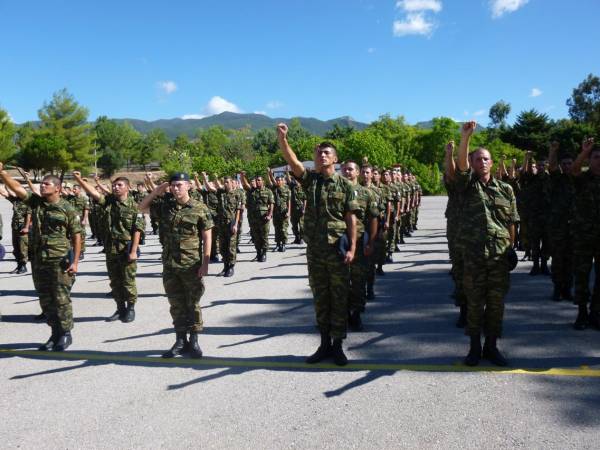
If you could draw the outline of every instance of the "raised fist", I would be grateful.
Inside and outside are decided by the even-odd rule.
[[[279,123],[277,126],[278,137],[282,138],[286,138],[287,136],[288,130],[288,126],[284,123]]]
[[[461,131],[462,136],[466,137],[470,137],[473,133],[475,130],[476,126],[476,122],[474,121],[468,121],[463,124]]]

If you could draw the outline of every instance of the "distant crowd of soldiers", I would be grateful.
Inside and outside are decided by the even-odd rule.
[[[31,261],[33,277],[42,310],[38,320],[45,320],[52,329],[51,337],[39,350],[63,351],[72,343],[71,330],[73,326],[70,292],[80,260],[85,258],[86,225],[92,233],[87,239],[105,254],[111,296],[116,304],[116,311],[105,320],[128,323],[135,320],[137,260],[145,240],[147,214],[152,230],[162,244],[163,285],[170,304],[177,342],[162,357],[172,357],[183,354],[202,357],[197,335],[202,329],[200,298],[204,291],[203,276],[207,274],[208,263],[222,261],[224,267],[216,276],[233,277],[245,213],[256,255],[253,261],[265,263],[269,249],[269,229],[272,220],[275,230],[275,245],[271,251],[285,252],[288,244],[288,230],[290,222],[294,237],[293,244],[308,244],[309,281],[315,297],[316,320],[322,334],[321,350],[307,359],[310,364],[331,357],[337,365],[348,363],[340,344],[348,326],[353,330],[360,330],[367,300],[373,299],[376,274],[384,276],[383,266],[393,261],[393,255],[417,227],[422,190],[415,176],[398,165],[388,169],[371,166],[366,158],[360,165],[350,160],[341,164],[341,175],[336,172],[337,155],[333,144],[323,143],[315,149],[315,171],[308,171],[295,159],[290,159],[287,149],[287,126],[278,126],[280,145],[290,169],[275,173],[271,168],[249,180],[245,172],[223,178],[175,173],[159,184],[151,172],[134,188],[126,177],[115,177],[108,188],[96,175],[93,183],[73,171],[74,184],[63,182],[55,176],[45,176],[39,186],[33,184],[28,173],[21,172],[29,188],[25,188],[5,171],[0,162],[0,177],[6,185],[0,191],[13,205],[12,234],[14,255],[18,265],[12,273],[27,273],[27,262]],[[317,278],[312,250],[325,256],[337,270],[319,272],[318,277],[330,277],[326,282]],[[321,284],[342,283],[340,291],[325,301],[336,304],[336,308],[322,304]],[[305,173],[313,174],[318,183],[308,183],[302,178]],[[330,160],[320,161],[323,149],[329,151]],[[334,179],[336,188],[326,187]]]
[[[552,301],[570,300],[579,306],[574,326],[578,331],[590,327],[600,330],[600,161],[600,147],[589,138],[583,142],[581,151],[575,160],[567,153],[561,153],[558,142],[550,145],[548,159],[533,160],[532,152],[526,153],[522,166],[518,168],[515,159],[508,169],[503,157],[493,177],[491,154],[484,148],[469,152],[469,142],[475,122],[468,122],[463,128],[458,157],[454,156],[454,143],[450,142],[446,148],[444,179],[448,193],[448,203],[446,211],[448,243],[455,289],[453,296],[461,310],[456,325],[465,328],[465,333],[471,337],[471,348],[464,363],[475,366],[483,356],[499,366],[507,362],[496,347],[496,339],[501,336],[504,305],[503,300],[509,285],[509,272],[517,263],[516,250],[524,251],[523,260],[534,261],[529,276],[550,275],[553,283]],[[596,273],[594,288],[590,293],[590,277],[593,267]],[[481,350],[480,337],[482,330],[486,336],[486,345]]]

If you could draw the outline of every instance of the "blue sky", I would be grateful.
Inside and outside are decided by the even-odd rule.
[[[534,107],[554,118],[567,117],[566,99],[588,73],[600,74],[600,0],[396,0],[180,1],[0,1],[0,35],[4,44],[0,64],[0,106],[8,111],[17,123],[36,118],[38,109],[56,91],[65,87],[89,110],[91,120],[101,115],[118,118],[153,119],[210,115],[225,110],[265,113],[272,117],[308,116],[326,119],[347,115],[361,121],[373,121],[381,114],[404,115],[410,124],[442,115],[464,120],[473,118],[485,124],[490,105],[502,98],[513,107],[512,120],[517,112]]]

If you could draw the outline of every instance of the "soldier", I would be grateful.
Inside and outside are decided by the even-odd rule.
[[[358,165],[352,161],[347,161],[342,167],[343,176],[351,183],[358,208],[355,212],[356,216],[356,228],[357,238],[355,258],[350,267],[350,278],[349,309],[348,326],[354,331],[359,331],[363,329],[361,314],[365,312],[366,298],[366,289],[370,258],[374,251],[375,241],[377,233],[379,210],[376,196],[372,190],[359,184],[358,180],[359,172]]]
[[[147,211],[153,201],[162,196],[160,215],[166,223],[162,255],[163,269],[163,285],[170,304],[170,311],[176,334],[176,340],[172,348],[163,354],[162,358],[172,358],[187,352],[193,358],[202,358],[202,351],[198,343],[198,334],[203,328],[200,300],[205,290],[203,277],[207,275],[211,249],[211,230],[213,226],[210,211],[202,202],[192,199],[189,194],[190,184],[188,175],[184,173],[176,173],[171,176],[170,181],[157,186],[139,205],[140,211]],[[165,192],[170,185],[170,194]]]
[[[205,197],[205,202],[210,211],[213,224],[218,224],[218,214],[219,198],[213,184],[208,179],[203,171],[203,178],[201,186],[200,181],[196,175],[195,178],[195,184],[199,190],[202,186]],[[219,262],[218,255],[219,251],[218,247],[219,237],[219,230],[217,226],[214,226],[212,230],[211,237],[212,238],[210,262]]]
[[[454,185],[456,169],[456,165],[454,159],[454,141],[450,141],[446,146],[445,161],[444,183],[448,196],[448,200],[445,215],[447,222],[447,236],[450,260],[451,262],[451,273],[455,286],[453,296],[455,300],[455,304],[460,310],[458,319],[455,326],[462,329],[466,325],[467,311],[467,300],[464,292],[463,283],[463,250],[460,245],[460,226],[462,214],[462,197],[456,190]]]
[[[401,201],[402,203],[401,193],[398,187],[394,184],[392,172],[386,169],[383,173],[383,183],[388,191],[392,201],[391,219],[387,235],[387,255],[384,263],[392,263],[393,259],[392,255],[395,250],[396,245],[397,229],[400,225],[399,218],[402,211]]]
[[[286,184],[283,176],[274,177],[271,169],[269,169],[269,180],[271,188],[273,192],[274,200],[273,225],[274,223],[275,234],[276,250],[279,252],[285,252],[287,241],[287,236],[291,206],[291,195],[290,190]]]
[[[354,213],[358,208],[352,187],[349,182],[335,172],[335,164],[337,160],[337,152],[333,144],[326,142],[317,145],[314,153],[315,171],[307,171],[291,149],[287,139],[288,127],[282,123],[277,126],[278,142],[284,158],[307,194],[307,205],[305,215],[305,239],[307,243],[307,260],[309,283],[313,293],[317,323],[321,334],[321,342],[316,352],[307,358],[306,362],[310,364],[332,357],[335,365],[346,365],[347,359],[342,348],[342,342],[346,335],[349,287],[349,266],[354,258],[356,247],[356,217]]]
[[[476,125],[474,121],[463,124],[454,183],[455,188],[463,198],[460,238],[463,251],[464,270],[463,283],[468,305],[465,332],[471,339],[469,352],[464,361],[466,365],[473,366],[477,365],[482,357],[499,366],[504,366],[509,364],[497,347],[497,339],[501,337],[504,306],[504,298],[509,289],[510,281],[508,254],[512,249],[518,217],[514,193],[509,185],[493,178],[491,170],[493,164],[489,151],[480,147],[469,157],[469,142]],[[482,329],[486,337],[483,352],[481,345],[481,333]]]
[[[112,194],[101,195],[95,188],[82,179],[80,172],[73,172],[73,176],[80,186],[106,210],[107,228],[105,239],[106,262],[112,295],[116,303],[117,308],[114,314],[105,320],[109,322],[120,320],[126,324],[135,320],[135,305],[137,301],[136,275],[137,269],[138,250],[141,234],[144,230],[145,226],[142,215],[138,210],[134,199],[129,196],[130,181],[124,177],[117,177],[112,183]]]
[[[584,330],[588,325],[600,330],[600,276],[598,276],[598,267],[600,263],[600,146],[594,143],[593,139],[589,138],[584,141],[581,151],[574,162],[572,167],[573,183],[575,191],[574,204],[574,212],[572,224],[574,273],[575,279],[575,301],[578,305],[578,314],[573,327],[577,330]],[[596,269],[596,275],[588,314],[587,305],[590,300],[590,273],[595,263]],[[589,167],[587,171],[581,171],[585,162]]]
[[[381,191],[380,220],[380,226],[379,228],[381,236],[376,242],[375,254],[376,274],[380,276],[386,275],[382,266],[386,263],[387,257],[387,247],[388,235],[391,231],[393,219],[393,206],[394,199],[392,191],[387,184],[381,182],[382,175],[379,169],[375,167],[373,170],[373,184]],[[385,173],[388,172],[388,178],[390,172],[384,169],[383,174],[384,180],[386,176]]]
[[[29,249],[29,234],[31,219],[31,210],[23,200],[17,196],[1,188],[0,195],[6,198],[13,205],[13,211],[11,223],[13,254],[17,263],[17,267],[9,273],[18,274],[22,274],[27,272],[27,265]]]
[[[303,218],[306,205],[306,196],[304,191],[299,183],[291,177],[289,172],[286,172],[286,177],[289,188],[290,186],[291,200],[291,205],[290,220],[295,238],[293,242],[295,244],[302,244],[303,236]]]
[[[239,225],[237,229],[236,240],[236,252],[239,253],[241,252],[240,247],[239,248],[240,243],[243,225],[244,213],[246,209],[246,198],[245,191],[242,187],[240,182],[236,179],[232,179],[234,183],[234,188],[239,198],[240,206]]]
[[[4,170],[0,161],[0,176],[6,185],[11,190],[31,208],[32,220],[31,244],[32,254],[32,272],[34,285],[40,300],[40,305],[52,330],[49,340],[38,349],[42,351],[64,351],[72,344],[73,315],[70,293],[77,272],[80,248],[80,221],[71,205],[61,197],[61,181],[57,176],[49,175],[42,179],[39,196],[28,192]]]
[[[558,157],[559,147],[558,142],[553,142],[550,147],[549,158],[550,184],[550,208],[548,222],[548,231],[552,260],[551,274],[554,286],[552,298],[555,301],[560,301],[561,297],[567,300],[573,300],[571,292],[573,281],[572,241],[571,234],[572,208],[575,193],[571,176],[571,171],[573,160],[568,154],[561,155],[560,162]]]
[[[131,194],[134,200],[139,204],[145,197],[148,193],[145,183],[139,181],[136,185],[136,189],[132,190]],[[146,214],[142,214],[142,221],[144,225],[144,231],[142,231],[140,238],[140,245],[145,245],[145,237],[146,231],[145,233],[146,223]]]
[[[257,253],[256,260],[259,262],[265,262],[267,257],[270,222],[273,216],[274,202],[273,192],[265,186],[263,178],[259,175],[254,178],[254,186],[248,182],[245,172],[241,172],[241,177],[242,185],[247,192],[249,210],[248,217],[252,234],[252,239]]]
[[[224,177],[222,185],[216,178],[213,185],[209,183],[206,174],[203,172],[205,183],[209,191],[217,193],[219,201],[218,206],[217,222],[219,230],[219,245],[223,260],[224,268],[217,276],[221,276],[230,277],[234,275],[234,267],[236,262],[237,250],[237,229],[240,224],[241,202],[239,196],[235,190],[232,178],[228,176]]]
[[[81,194],[81,187],[77,184],[73,184],[71,194],[66,195],[65,198],[72,205],[81,221],[81,245],[80,260],[84,260],[84,254],[86,249],[85,242],[86,231],[85,227],[88,222],[89,208],[88,203],[88,199]]]

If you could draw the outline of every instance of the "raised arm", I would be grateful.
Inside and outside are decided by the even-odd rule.
[[[246,173],[245,171],[241,171],[240,174],[240,179],[243,189],[248,191],[251,190],[251,186],[247,178]]]
[[[4,166],[2,162],[0,162],[0,177],[7,187],[9,189],[15,193],[20,199],[24,200],[28,195],[26,190],[22,187],[20,183],[13,178],[4,170]]]
[[[147,195],[146,195],[138,205],[138,209],[143,213],[148,213],[150,208],[151,203],[153,202],[155,198],[164,194],[169,186],[169,182],[164,182],[156,187]]]
[[[446,179],[449,181],[453,179],[455,174],[456,169],[456,165],[454,159],[454,152],[455,144],[452,139],[445,147],[445,155],[444,164]]]
[[[467,171],[470,167],[468,159],[469,153],[469,147],[470,139],[476,127],[476,122],[474,121],[464,122],[461,132],[461,139],[459,147],[458,158],[457,164],[460,171],[463,172]]]
[[[202,172],[201,175],[202,175],[205,188],[210,192],[217,192],[217,188],[215,188],[213,184],[210,182],[206,173],[207,172]]]
[[[100,179],[97,174],[94,177],[94,181],[96,182],[96,186],[100,188],[101,191],[105,194],[109,194],[112,192],[106,188],[102,183],[101,185]]]
[[[290,146],[287,139],[288,130],[288,126],[283,123],[277,124],[278,143],[283,156],[290,168],[295,177],[299,178],[303,176],[305,172],[305,169]]]
[[[551,143],[549,151],[549,160],[548,158],[549,170],[551,172],[555,172],[559,170],[558,159],[559,143],[555,141]]]
[[[95,200],[98,201],[104,196],[98,192],[95,188],[81,177],[81,173],[75,170],[72,174],[74,178],[77,182],[88,195]]]
[[[588,138],[584,140],[582,146],[582,150],[579,154],[576,159],[573,163],[571,170],[571,174],[575,176],[579,176],[581,174],[581,170],[585,162],[589,159],[592,148],[593,148],[594,142],[593,138]]]
[[[275,185],[275,182],[272,169],[271,168],[267,168],[267,184],[270,188],[271,187]]]

